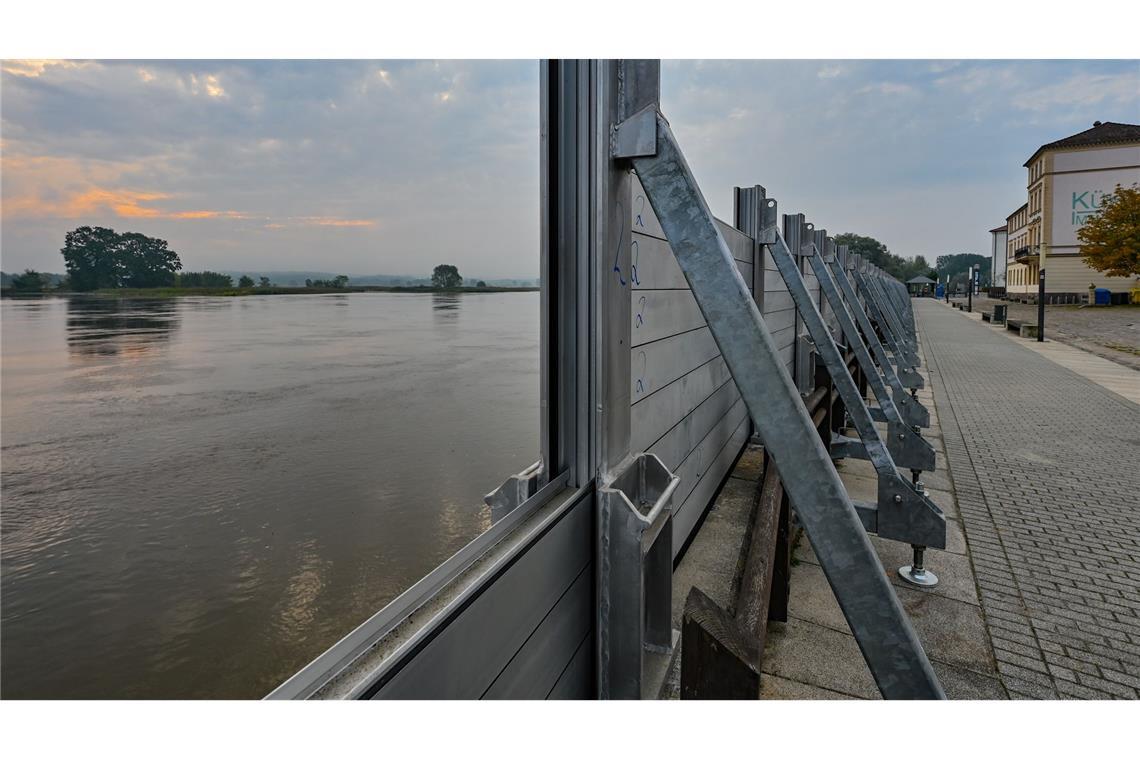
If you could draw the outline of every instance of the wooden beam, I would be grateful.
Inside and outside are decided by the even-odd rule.
[[[682,638],[681,699],[758,699],[760,686],[760,651],[755,640],[741,631],[736,621],[703,592],[694,587],[690,591],[685,604],[682,622]]]

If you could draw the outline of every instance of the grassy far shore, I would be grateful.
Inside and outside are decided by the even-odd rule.
[[[497,286],[446,288],[438,288],[430,286],[349,286],[338,288],[297,287],[272,287],[178,288],[118,288],[79,292],[59,290],[46,290],[39,292],[23,292],[5,288],[0,293],[4,296],[82,295],[104,298],[170,298],[188,296],[234,297],[239,296],[360,293],[368,292],[423,293],[490,293],[539,291],[539,287],[501,287]]]

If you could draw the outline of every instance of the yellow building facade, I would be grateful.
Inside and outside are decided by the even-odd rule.
[[[1027,171],[1027,202],[1007,217],[1007,242],[1006,295],[1013,300],[1036,301],[1041,262],[1044,255],[1047,302],[1078,302],[1087,295],[1090,286],[1107,288],[1116,293],[1127,293],[1133,286],[1133,277],[1108,277],[1086,265],[1080,256],[1077,232],[1087,219],[1097,212],[1103,200],[1118,185],[1129,186],[1140,183],[1140,125],[1096,121],[1091,129],[1040,147],[1024,165]]]

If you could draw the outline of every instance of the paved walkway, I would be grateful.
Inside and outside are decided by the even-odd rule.
[[[984,619],[1002,683],[1012,698],[1140,698],[1140,406],[1005,336],[1001,332],[932,301],[913,302],[942,430],[950,472],[977,581]]]
[[[1134,366],[1126,362],[1111,360],[1089,350],[1092,346],[1086,341],[1083,348],[1054,339],[1047,322],[1047,333],[1044,341],[1039,342],[1034,339],[1022,339],[1014,332],[990,325],[994,332],[1007,338],[1022,347],[1034,351],[1059,364],[1140,405],[1140,356]],[[982,311],[976,307],[973,312],[956,311],[956,313],[981,322]]]

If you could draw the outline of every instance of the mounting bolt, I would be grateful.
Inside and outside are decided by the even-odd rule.
[[[901,504],[902,503],[902,499],[901,495],[897,494],[893,497],[894,502],[897,503]]]
[[[899,568],[899,574],[902,579],[914,585],[929,588],[936,586],[938,582],[937,576],[923,567],[923,556],[925,547],[917,545],[912,545],[913,553],[912,565]]]

